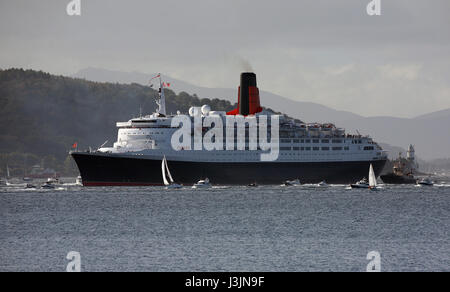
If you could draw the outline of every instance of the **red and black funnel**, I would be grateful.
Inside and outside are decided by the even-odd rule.
[[[260,104],[259,91],[257,87],[256,74],[251,72],[246,72],[241,74],[240,86],[238,90],[238,107],[235,109],[227,113],[227,115],[241,115],[245,116],[252,115],[258,113],[262,111]]]

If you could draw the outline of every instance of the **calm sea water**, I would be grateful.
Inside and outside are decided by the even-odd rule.
[[[386,186],[380,191],[349,190],[344,186],[334,186],[323,189],[310,186],[294,187],[222,187],[206,190],[166,190],[162,188],[87,188],[67,186],[55,191],[32,191],[15,188],[0,188],[0,271],[64,271],[69,261],[65,258],[69,251],[80,252],[82,271],[365,271],[368,261],[366,257],[369,251],[378,251],[381,255],[381,271],[450,271],[450,186],[448,182],[431,188],[408,186]]]

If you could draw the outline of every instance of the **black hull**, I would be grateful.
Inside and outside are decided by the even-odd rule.
[[[412,177],[395,175],[396,174],[391,173],[386,175],[381,175],[380,177],[384,183],[389,184],[416,184],[416,179]]]
[[[263,184],[279,184],[287,180],[299,178],[302,183],[318,183],[324,180],[328,183],[335,184],[349,184],[366,177],[371,163],[377,176],[380,174],[387,160],[376,160],[378,161],[340,162],[319,162],[315,163],[303,162],[293,163],[281,162],[235,163],[167,161],[174,180],[185,185],[191,185],[201,179],[208,177],[213,184],[226,185],[247,185],[252,183]],[[71,153],[77,164],[85,186],[133,186],[162,185],[161,160],[153,160],[138,158],[127,158],[110,155],[90,153]]]

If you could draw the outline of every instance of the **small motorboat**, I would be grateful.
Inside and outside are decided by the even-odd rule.
[[[83,186],[82,179],[81,175],[80,177],[79,175],[76,179],[75,185],[78,186]]]
[[[258,187],[257,183],[255,182],[256,183],[251,183],[246,186],[250,187]]]
[[[167,160],[165,156],[164,155],[162,162],[161,169],[162,167],[162,172],[163,182],[166,187],[166,189],[179,189],[183,187],[181,184],[179,184],[175,183],[169,170]],[[167,171],[167,175],[166,173]]]
[[[48,182],[44,183],[41,187],[43,189],[54,189],[56,188],[54,184]]]
[[[166,186],[166,189],[178,189],[183,188],[183,185],[175,183],[171,183],[170,185]]]
[[[327,181],[322,181],[318,183],[317,186],[320,187],[328,187],[329,185],[325,182]]]
[[[286,186],[300,186],[301,184],[300,180],[298,179],[294,179],[296,180],[291,180],[285,181],[283,185]]]
[[[197,188],[210,188],[211,186],[210,182],[208,178],[206,178],[206,179],[198,181],[196,184],[194,184],[192,188],[196,189]]]
[[[376,177],[372,164],[370,164],[369,169],[369,180],[368,180],[365,178],[364,178],[358,182],[350,185],[352,189],[364,189],[377,190],[377,181]]]
[[[418,185],[423,186],[433,186],[434,184],[435,183],[431,180],[432,179],[428,177],[423,179],[419,181],[418,180]]]
[[[363,179],[354,184],[350,184],[351,188],[358,189],[358,188],[363,189],[368,189],[370,187],[369,184],[368,180],[365,178],[363,178]]]
[[[51,184],[60,184],[60,182],[58,178],[56,177],[52,177],[54,178],[48,178],[46,183]]]
[[[26,189],[36,189],[38,188],[34,185],[27,183],[26,185]]]

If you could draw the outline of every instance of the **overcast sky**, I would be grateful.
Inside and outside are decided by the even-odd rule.
[[[0,68],[20,67],[43,70],[59,74],[70,75],[86,67],[96,67],[120,71],[159,72],[200,86],[236,88],[240,71],[252,69],[257,73],[259,88],[297,100],[314,102],[368,116],[383,115],[410,117],[450,107],[450,0],[382,0],[382,16],[367,16],[366,7],[370,0],[191,0],[81,0],[82,16],[70,16],[66,15],[66,6],[71,0],[0,0]]]

